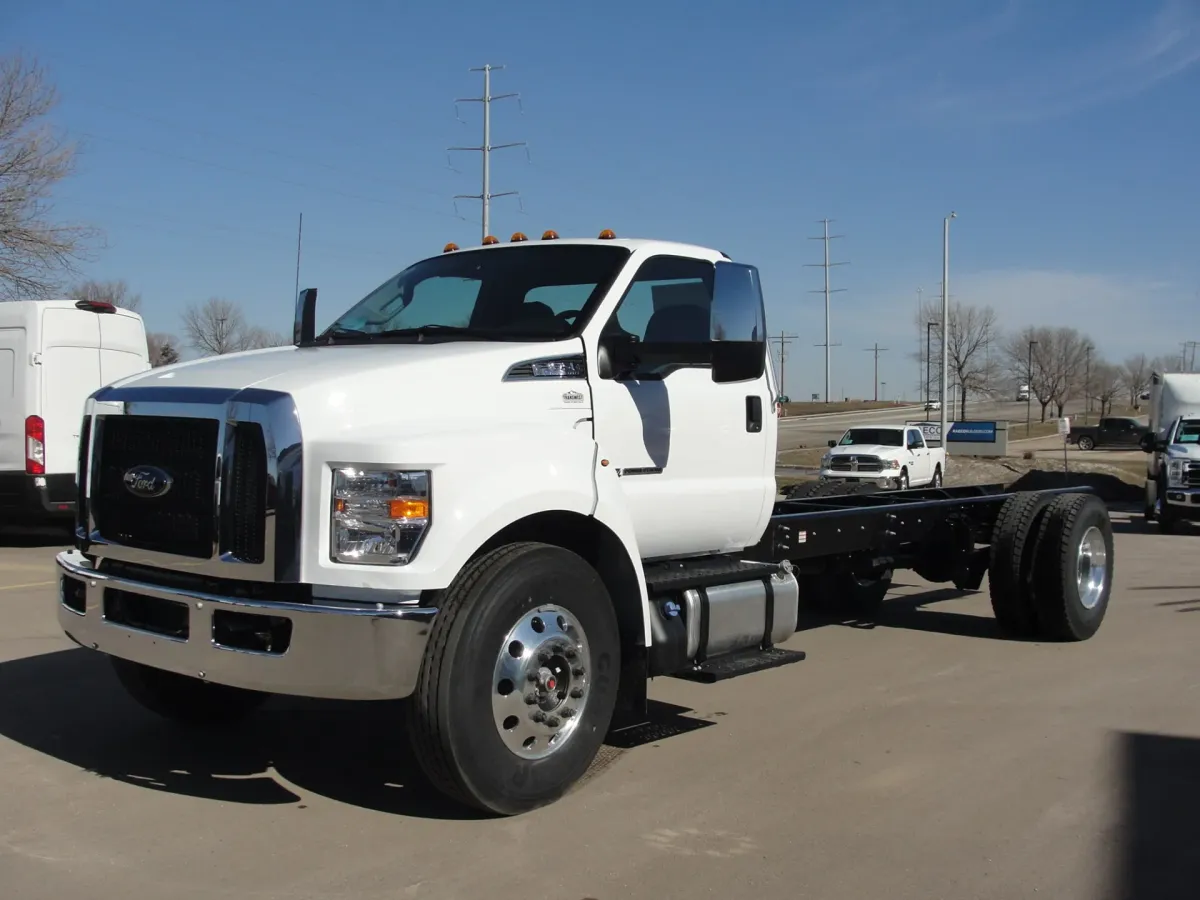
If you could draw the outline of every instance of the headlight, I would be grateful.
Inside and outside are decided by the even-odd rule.
[[[1182,459],[1173,459],[1168,461],[1167,470],[1168,485],[1172,487],[1179,487],[1183,486],[1186,461]]]
[[[826,454],[822,456],[820,463],[821,468],[825,469],[829,468],[832,462],[832,454]]]
[[[429,524],[431,509],[429,490],[430,473],[426,471],[409,471],[390,469],[347,467],[334,470],[331,517],[331,557],[336,562],[378,565],[405,565],[412,559]]]
[[[899,469],[901,466],[899,461],[893,459],[883,460],[883,468],[888,469]]]

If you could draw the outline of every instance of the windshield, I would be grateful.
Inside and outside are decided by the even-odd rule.
[[[901,447],[904,445],[903,432],[897,429],[871,428],[852,428],[846,432],[840,442],[840,446],[857,445],[875,445]]]
[[[1192,443],[1200,443],[1200,420],[1182,420],[1179,425],[1174,442],[1179,444]]]
[[[420,339],[553,340],[577,334],[626,261],[630,251],[618,246],[540,244],[452,253],[418,262],[382,284],[341,316],[321,335],[325,340],[371,340],[419,335]]]

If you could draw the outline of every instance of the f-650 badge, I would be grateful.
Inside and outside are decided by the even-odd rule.
[[[580,392],[571,390],[563,393],[562,398],[563,402],[569,404],[578,404],[584,402],[584,394]]]

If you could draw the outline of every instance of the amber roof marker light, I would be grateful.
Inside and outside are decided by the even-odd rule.
[[[488,235],[483,238],[482,245],[493,245],[499,243],[499,239],[493,235]]]
[[[523,242],[528,240],[527,236],[521,232],[514,232],[510,239],[510,242]]]
[[[599,239],[604,240],[611,240],[616,238],[615,233],[610,229],[603,229],[598,236]]]
[[[443,249],[443,253],[447,253],[459,250],[460,249],[458,245],[452,242],[445,244]]]
[[[553,230],[547,230],[542,233],[541,240],[555,240],[560,238],[557,232]]]

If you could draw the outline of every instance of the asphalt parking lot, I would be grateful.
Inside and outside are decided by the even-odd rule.
[[[555,806],[512,820],[478,820],[446,805],[423,786],[403,737],[396,704],[345,704],[278,699],[240,731],[197,735],[159,721],[125,698],[101,657],[69,643],[54,618],[53,539],[0,539],[0,895],[7,900],[190,898],[545,898],[551,900],[670,898],[1054,898],[1060,900],[1195,898],[1200,871],[1200,532],[1163,537],[1117,513],[1116,586],[1107,622],[1093,641],[1068,646],[1002,640],[995,629],[985,595],[930,590],[907,572],[878,622],[809,622],[787,645],[808,651],[807,661],[710,686],[659,678],[652,686],[656,727],[614,739],[585,783]]]

